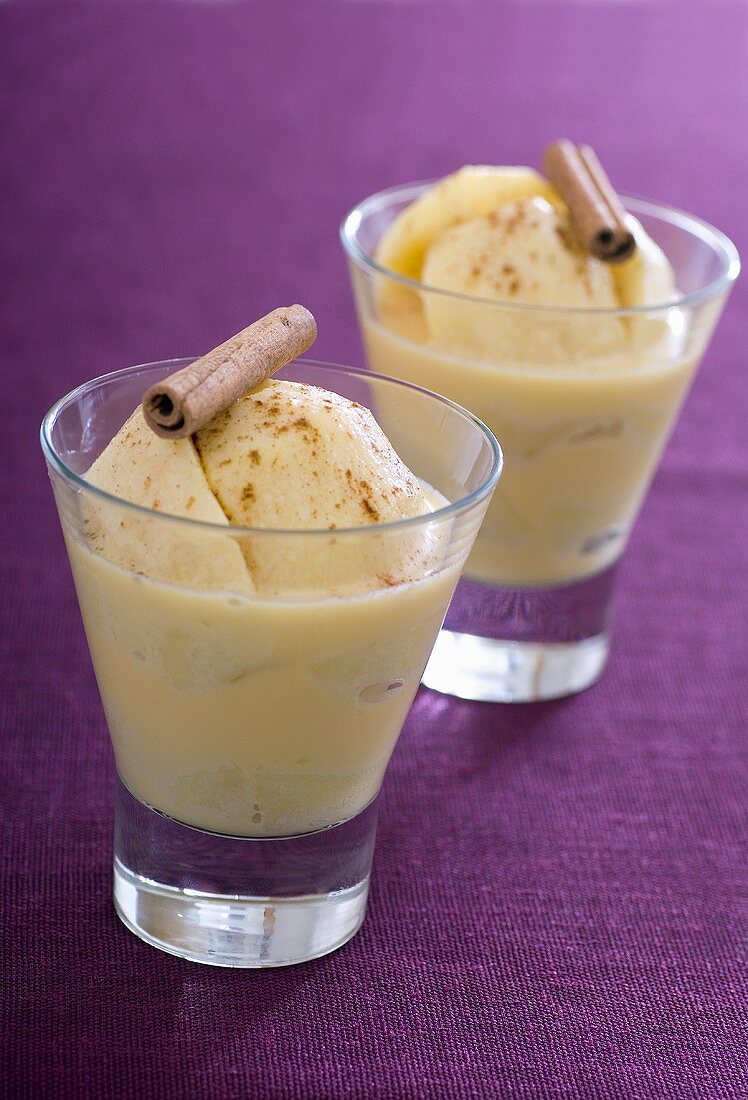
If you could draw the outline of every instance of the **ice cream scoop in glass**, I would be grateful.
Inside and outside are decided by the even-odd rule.
[[[623,199],[637,245],[633,257],[620,264],[606,264],[581,249],[563,199],[548,181],[529,168],[467,167],[442,180],[393,189],[368,198],[350,213],[341,227],[367,354],[372,368],[420,384],[459,401],[482,418],[501,439],[506,466],[424,678],[429,687],[468,698],[492,701],[524,701],[561,696],[583,689],[600,676],[608,656],[615,569],[678,412],[739,268],[735,248],[721,233],[688,214],[638,199]]]
[[[117,765],[114,889],[116,909],[126,925],[149,943],[188,959],[230,967],[279,966],[321,956],[349,940],[364,919],[381,783],[457,581],[501,470],[501,452],[491,433],[464,409],[414,386],[350,369],[298,360],[187,439],[164,440],[149,431],[137,406],[145,389],[181,365],[175,361],[130,368],[89,382],[58,402],[43,421],[42,438]]]

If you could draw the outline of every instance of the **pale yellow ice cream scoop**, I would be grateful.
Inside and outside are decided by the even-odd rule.
[[[193,436],[176,440],[162,439],[148,429],[138,408],[90,469],[88,479],[94,485],[122,499],[162,513],[227,525],[227,538],[221,543],[189,524],[153,523],[139,511],[125,512],[118,526],[100,524],[95,503],[88,522],[98,551],[117,564],[159,579],[198,587],[270,594],[292,587],[324,596],[362,592],[406,581],[424,573],[424,554],[431,553],[427,532],[389,532],[363,545],[339,539],[336,530],[383,524],[432,512],[421,484],[400,459],[368,409],[333,392],[298,382],[271,380],[245,396],[209,422]],[[265,531],[330,532],[328,536],[271,539]],[[262,535],[231,533],[230,527],[263,529]]]
[[[527,167],[472,166],[466,166],[444,178],[426,191],[394,220],[382,237],[377,248],[377,258],[382,265],[412,279],[422,280],[424,256],[432,244],[451,227],[495,211],[502,206],[527,197],[540,196],[553,203],[561,202],[557,192],[540,174]]]
[[[247,593],[255,590],[239,547],[233,539],[207,536],[198,526],[182,523],[167,524],[136,509],[121,509],[115,521],[110,505],[95,498],[86,498],[86,527],[93,549],[120,567],[162,581],[192,585],[203,590],[229,589]],[[121,499],[148,509],[188,519],[228,526],[229,521],[210,488],[191,439],[165,440],[153,433],[145,422],[139,406],[88,471],[87,480],[96,487]]]
[[[422,273],[425,285],[457,293],[514,305],[555,306],[564,309],[615,309],[619,304],[612,268],[584,251],[574,235],[568,216],[538,196],[511,202],[482,217],[460,223],[439,236],[426,251]],[[547,326],[533,326],[526,316],[513,309],[466,309],[463,299],[431,294],[423,304],[431,336],[445,349],[467,350],[480,359],[500,358],[511,361],[534,350],[533,358],[548,361],[568,360],[574,356],[604,354],[620,346],[626,335],[623,321],[617,316],[576,315],[571,322],[561,311]]]
[[[234,404],[195,435],[194,442],[209,484],[229,522],[236,525],[290,530],[351,528],[410,517],[428,512],[420,484],[397,455],[368,409],[335,393],[306,384],[287,381],[271,381]]]
[[[662,337],[661,327],[649,326],[643,333],[639,320],[598,311],[668,303],[675,295],[674,273],[665,256],[633,217],[626,222],[638,245],[630,259],[622,263],[606,264],[583,248],[563,198],[549,182],[530,168],[467,166],[440,181],[400,214],[384,234],[377,250],[377,259],[386,266],[445,294],[426,293],[421,302],[427,333],[435,345],[454,354],[491,362],[564,363],[619,354],[630,341]],[[518,306],[535,306],[558,311],[537,325]],[[400,286],[385,291],[393,300],[381,305],[396,309]],[[494,310],[486,311],[485,301],[498,303]]]
[[[207,480],[226,517],[234,525],[290,531],[330,531],[329,538],[270,539],[243,535],[241,543],[257,591],[271,593],[287,588],[289,576],[295,578],[297,586],[326,595],[368,590],[423,575],[427,533],[388,532],[377,540],[344,540],[335,535],[337,530],[372,526],[426,514],[432,511],[419,481],[402,462],[368,409],[337,394],[308,384],[273,380],[240,400],[196,434],[194,440]]]

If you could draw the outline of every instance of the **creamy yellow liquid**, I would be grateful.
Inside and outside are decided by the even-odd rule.
[[[402,294],[402,305],[389,308],[386,325],[368,318],[361,319],[369,362],[373,370],[407,380],[442,394],[471,410],[493,430],[504,450],[504,470],[466,568],[466,574],[487,583],[527,587],[565,583],[593,575],[613,563],[622,552],[629,531],[698,362],[698,354],[678,358],[672,351],[674,336],[660,321],[661,339],[628,354],[597,362],[581,362],[578,367],[481,363],[457,358],[430,346],[418,308],[407,303],[415,296]]]
[[[423,579],[358,596],[288,601],[190,590],[146,578],[111,563],[69,537],[69,552],[89,645],[121,777],[136,797],[178,820],[203,829],[243,836],[279,836],[313,830],[354,816],[375,797],[459,575],[459,563]]]

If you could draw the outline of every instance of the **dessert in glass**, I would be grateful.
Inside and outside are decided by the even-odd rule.
[[[461,407],[409,384],[338,366],[297,359],[194,431],[173,440],[154,434],[139,407],[141,397],[191,360],[136,366],[93,380],[61,399],[43,420],[42,439],[116,761],[114,896],[119,917],[142,939],[184,958],[228,967],[282,966],[323,955],[351,939],[364,919],[381,783],[451,596],[501,470],[501,450],[489,431]]]
[[[505,469],[423,680],[429,687],[466,698],[490,701],[525,701],[562,696],[585,688],[600,676],[609,653],[612,598],[616,567],[680,408],[739,268],[736,251],[725,235],[691,215],[648,201],[624,197],[619,225],[630,241],[610,263],[593,253],[560,190],[531,168],[466,167],[445,179],[395,188],[369,197],[348,214],[341,229],[368,360],[372,368],[434,390],[468,407],[499,436],[505,456]]]

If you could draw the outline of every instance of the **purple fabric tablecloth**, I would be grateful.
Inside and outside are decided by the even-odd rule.
[[[201,352],[278,303],[301,299],[320,320],[319,357],[363,361],[336,225],[355,200],[386,185],[445,173],[466,162],[536,163],[544,143],[563,134],[595,144],[619,187],[698,212],[745,244],[748,6],[739,1],[454,3],[424,0],[273,0],[245,3],[122,3],[8,3],[0,6],[0,353],[3,373],[2,728],[2,1020],[4,1055],[0,1093],[10,1097],[155,1098],[721,1097],[746,1096],[745,403],[746,283],[737,287],[656,479],[623,567],[613,658],[602,682],[575,699],[526,707],[472,705],[420,691],[385,785],[370,912],[359,937],[334,956],[285,972],[208,970],[156,952],[123,929],[110,904],[112,758],[36,435],[40,416],[56,397],[87,378],[130,363]]]

